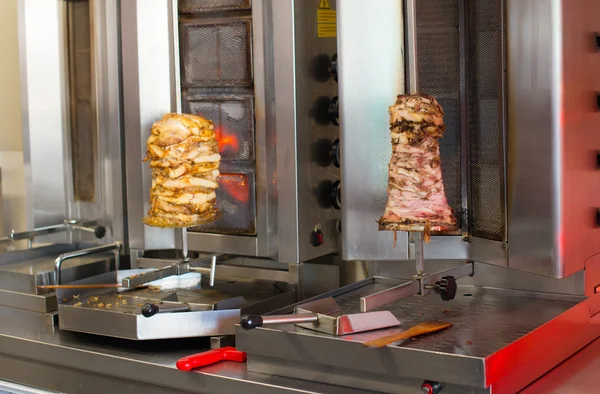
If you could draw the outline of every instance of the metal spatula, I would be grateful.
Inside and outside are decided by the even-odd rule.
[[[267,316],[247,315],[243,316],[240,325],[247,330],[268,325],[295,324],[301,327],[333,335],[339,336],[380,329],[396,326],[401,324],[395,316],[389,311],[381,311],[341,315],[339,307],[333,298],[325,298],[325,299],[312,302],[295,308],[295,314],[287,315],[277,315]]]

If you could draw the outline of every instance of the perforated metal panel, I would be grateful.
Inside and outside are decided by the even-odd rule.
[[[209,21],[180,23],[182,83],[183,87],[236,86],[252,86],[251,47],[251,21],[244,19],[230,18],[225,21],[213,22]]]
[[[220,97],[204,97],[201,99],[196,99],[184,100],[184,112],[198,115],[212,120],[215,126],[216,138],[219,142],[219,149],[222,159],[228,161],[254,160],[255,156],[254,145],[254,105],[252,97],[233,97],[224,96]]]
[[[502,108],[503,104],[502,79],[502,0],[468,0],[469,55],[468,64],[469,86],[469,125],[471,174],[470,185],[470,232],[473,236],[500,241],[504,238],[505,227],[503,211],[503,199],[504,177],[501,139],[502,135]]]
[[[458,0],[428,0],[416,2],[417,29],[418,75],[419,91],[437,97],[445,112],[444,120],[447,128],[444,136],[440,141],[440,151],[441,155],[444,186],[448,201],[460,223],[461,211],[461,174],[460,161],[461,157],[460,128],[460,87],[459,82],[460,60],[459,55]]]
[[[229,235],[256,235],[255,129],[252,61],[252,34],[251,15],[245,11],[251,10],[251,0],[179,0],[180,25],[180,51],[182,94],[182,111],[202,116],[214,122],[221,160],[219,187],[216,192],[219,217],[215,222],[192,228],[189,231]]]
[[[220,11],[247,10],[251,9],[251,0],[179,0],[178,6],[180,13],[198,13]]]
[[[235,173],[233,172],[222,172],[219,182],[219,187],[216,192],[217,196],[217,205],[219,212],[219,218],[214,222],[201,226],[190,228],[190,231],[212,233],[236,235],[256,235],[255,188],[255,174],[252,172],[246,172],[240,171]]]
[[[503,242],[505,232],[504,205],[503,195],[505,186],[502,137],[503,133],[503,95],[502,0],[429,0],[416,2],[417,30],[418,77],[419,91],[436,96],[445,111],[446,132],[440,143],[444,184],[448,200],[460,222],[463,209],[467,208],[468,229],[462,228],[472,236]],[[461,97],[461,56],[465,56],[466,92]],[[466,8],[466,24],[461,28],[460,6]],[[468,196],[462,196],[461,182],[468,182]],[[461,155],[465,155],[469,168],[461,168]],[[460,34],[466,34],[465,46],[461,51]],[[461,114],[468,114],[468,123],[461,124]],[[466,197],[467,205],[463,206],[463,197]],[[469,141],[461,141],[463,135]]]

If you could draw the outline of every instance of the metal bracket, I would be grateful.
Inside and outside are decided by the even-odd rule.
[[[115,270],[118,271],[119,267],[119,259],[121,247],[121,243],[117,242],[113,242],[115,243],[75,251],[63,254],[57,257],[55,261],[54,274],[54,280],[56,285],[61,285],[61,267],[63,262],[70,259],[81,257],[104,252],[113,251],[115,256]]]
[[[102,226],[96,226],[97,222],[95,221],[85,221],[70,219],[66,219],[63,223],[43,227],[16,233],[13,228],[8,236],[0,237],[0,243],[10,242],[14,242],[22,240],[27,240],[28,244],[28,249],[33,249],[33,240],[37,237],[62,232],[70,232],[76,230],[94,233],[97,239],[103,238],[106,233],[106,229]]]
[[[360,308],[361,312],[367,312],[380,307],[391,303],[401,299],[415,295],[427,295],[432,291],[426,287],[435,285],[436,282],[440,280],[445,276],[452,276],[458,279],[466,276],[470,276],[474,275],[474,263],[468,262],[460,266],[445,270],[429,275],[418,275],[412,280],[367,296],[361,297],[360,302]]]
[[[216,264],[218,255],[214,255],[194,260],[177,261],[173,264],[148,272],[122,279],[122,286],[128,288],[133,288],[138,286],[174,275],[181,275],[192,272],[196,272],[210,275],[210,286],[214,286],[214,281],[216,274]],[[168,262],[170,260],[157,260],[155,261]],[[210,263],[210,268],[204,266]],[[154,260],[152,259],[142,259],[144,260]],[[138,258],[139,262],[142,258]]]

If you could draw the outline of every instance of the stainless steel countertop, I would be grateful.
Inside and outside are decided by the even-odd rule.
[[[363,391],[247,372],[245,364],[222,362],[193,373],[177,371],[174,363],[181,357],[208,350],[208,342],[204,339],[171,340],[167,341],[136,342],[61,331],[56,327],[47,326],[39,314],[4,307],[0,308],[0,379],[11,380],[2,362],[10,363],[11,358],[57,366],[65,370],[74,370],[98,374],[110,379],[118,378],[181,391],[212,394],[237,392],[252,393],[290,393],[365,394]],[[600,339],[581,351],[525,390],[525,394],[574,392],[581,393],[593,393],[597,391],[597,385],[594,377],[600,367]],[[31,382],[19,381],[25,385]]]
[[[245,364],[222,362],[205,368],[200,372],[183,372],[176,369],[175,364],[179,358],[210,349],[205,339],[172,340],[164,341],[136,342],[62,331],[55,327],[45,325],[43,319],[39,314],[0,306],[0,356],[30,360],[41,363],[56,365],[61,367],[106,375],[110,377],[137,381],[187,392],[216,394],[221,393],[291,393],[364,394],[364,392],[355,390],[259,374],[247,373]],[[11,380],[9,376],[3,376],[4,371],[0,371],[0,379]],[[0,364],[0,370],[5,370],[7,366]],[[32,384],[21,380],[21,384]]]

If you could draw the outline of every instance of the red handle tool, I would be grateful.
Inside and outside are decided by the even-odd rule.
[[[177,369],[184,371],[188,371],[213,364],[221,361],[246,362],[246,353],[239,351],[233,347],[223,347],[225,348],[216,349],[201,353],[196,354],[182,358],[176,362]]]

